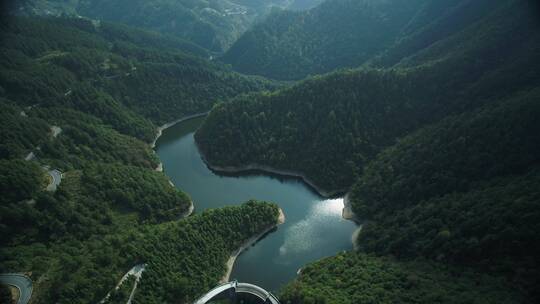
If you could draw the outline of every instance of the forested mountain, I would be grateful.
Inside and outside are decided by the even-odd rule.
[[[189,303],[220,281],[231,253],[250,238],[274,226],[279,219],[278,205],[251,200],[240,206],[210,210],[185,218],[193,210],[190,196],[171,185],[150,145],[158,126],[187,115],[211,111],[194,138],[209,167],[231,171],[260,167],[300,174],[326,194],[344,194],[362,227],[354,241],[356,249],[303,266],[297,278],[279,292],[282,302],[291,304],[332,303],[539,303],[540,186],[540,5],[534,0],[150,0],[70,0],[66,1],[24,0],[2,4],[0,28],[0,273],[25,272],[35,284],[31,303],[98,303],[132,266],[145,264],[145,271],[133,303]],[[107,303],[124,302],[135,277],[129,278]],[[285,88],[283,83],[241,73],[287,80],[305,79]],[[59,186],[51,188],[57,173],[61,170]],[[0,302],[6,299],[6,290],[0,287]],[[219,60],[208,59],[228,49]],[[4,16],[8,11],[19,16]]]
[[[238,166],[252,163],[303,172],[318,185],[330,191],[347,189],[362,172],[362,168],[384,147],[393,144],[396,139],[424,125],[433,123],[450,114],[456,114],[471,110],[522,90],[533,88],[539,84],[540,54],[536,51],[540,42],[540,25],[530,6],[525,1],[508,1],[507,5],[483,18],[466,29],[418,53],[398,68],[384,70],[363,69],[335,72],[328,75],[314,77],[289,88],[274,92],[241,96],[231,102],[218,105],[212,112],[196,136],[199,146],[213,165],[220,166]],[[444,45],[456,47],[444,49]]]
[[[17,0],[9,8],[17,14],[26,15],[64,15],[83,16],[98,20],[119,22],[133,26],[153,30],[183,38],[213,52],[223,52],[258,18],[265,14],[274,6],[283,8],[304,9],[311,7],[321,1],[315,0],[246,0],[151,0],[71,0],[67,1],[31,0]]]
[[[356,67],[368,62],[374,65],[388,67],[432,44],[460,31],[505,4],[505,0],[490,1],[486,0],[460,0],[438,1],[416,0],[412,1],[398,0],[381,1],[375,0],[329,0],[312,10],[304,12],[277,11],[245,33],[226,53],[221,60],[232,65],[236,70],[244,73],[262,75],[277,79],[300,79],[310,75],[328,72],[340,67]]]
[[[462,271],[503,278],[524,297],[517,302],[534,303],[540,298],[537,289],[539,273],[536,248],[540,240],[535,232],[540,221],[538,172],[540,149],[539,101],[540,69],[540,21],[536,3],[518,0],[502,1],[461,1],[452,8],[427,4],[403,27],[394,42],[358,69],[337,71],[327,75],[309,78],[292,87],[269,93],[244,95],[215,107],[195,137],[210,166],[239,168],[252,164],[302,173],[327,192],[345,192],[354,184],[350,193],[350,201],[358,219],[367,221],[357,240],[360,251],[397,258],[394,275],[398,276],[411,260],[416,260],[425,280],[419,286],[434,279],[427,262],[447,266],[450,272]],[[285,290],[283,297],[294,303],[354,302],[350,298],[365,301],[406,301],[399,297],[418,297],[401,289],[407,286],[389,283],[380,294],[365,294],[377,287],[375,282],[347,292],[331,293],[332,288],[341,290],[370,271],[361,268],[366,258],[377,269],[388,269],[389,265],[371,257],[351,253],[314,264]],[[423,295],[421,302],[455,302],[453,296],[465,302],[469,295],[451,295],[452,286],[447,294],[434,290],[434,295]],[[391,294],[396,289],[402,293]]]
[[[19,272],[29,274],[34,282],[33,303],[97,303],[115,286],[121,276],[137,263],[148,263],[145,275],[156,280],[141,284],[139,303],[163,303],[173,297],[193,299],[218,282],[225,272],[225,262],[240,243],[273,225],[277,219],[277,206],[252,201],[244,206],[205,213],[185,221],[177,221],[190,212],[192,204],[188,195],[172,186],[164,174],[157,171],[158,161],[149,144],[155,137],[157,125],[190,114],[207,111],[218,99],[231,97],[239,93],[274,86],[264,80],[244,77],[204,59],[206,51],[180,40],[105,22],[94,22],[81,18],[41,18],[11,17],[0,21],[0,115],[3,123],[0,130],[0,273]],[[47,172],[53,169],[62,171],[57,191],[46,190],[54,177]],[[183,267],[172,273],[171,263],[183,263]],[[207,248],[200,247],[206,241]]]
[[[112,112],[105,117],[98,113],[93,113],[126,133],[148,141],[152,138],[154,131],[142,126],[143,118],[134,116],[135,111],[156,123],[162,124],[188,114],[206,111],[217,100],[234,96],[239,93],[264,88],[269,84],[262,80],[240,76],[217,64],[213,64],[198,56],[201,50],[153,33],[135,30],[109,23],[97,23],[82,19],[41,19],[14,18],[2,24],[2,69],[0,84],[3,88],[3,96],[25,106],[35,105],[42,98],[42,105],[63,104],[90,111]],[[120,126],[119,116],[129,116],[140,121],[129,126]],[[89,103],[97,103],[100,107],[88,107]]]

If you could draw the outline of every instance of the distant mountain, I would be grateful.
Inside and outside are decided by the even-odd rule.
[[[400,59],[428,46],[435,41],[462,29],[505,1],[472,0],[458,0],[438,1],[416,0],[411,1],[399,0],[329,0],[312,10],[303,12],[275,11],[262,22],[256,25],[239,38],[221,59],[225,63],[231,64],[236,70],[244,73],[262,75],[277,79],[300,79],[309,75],[325,73],[341,67],[357,67],[376,57],[374,64],[387,66],[397,63]]]
[[[22,15],[51,15],[56,16],[64,14],[85,16],[94,19],[124,23],[129,25],[153,30],[183,38],[214,52],[223,52],[258,18],[263,15],[273,6],[284,8],[291,6],[295,9],[307,9],[320,1],[316,0],[292,1],[286,0],[217,0],[213,1],[199,0],[77,0],[64,1],[44,0],[19,0],[12,4],[11,9],[14,13]]]

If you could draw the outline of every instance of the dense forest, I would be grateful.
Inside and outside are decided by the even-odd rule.
[[[540,218],[538,207],[540,200],[540,181],[539,177],[540,153],[540,125],[537,120],[540,115],[539,91],[535,90],[482,109],[455,117],[450,117],[437,124],[410,135],[379,154],[375,160],[368,165],[361,177],[352,189],[350,197],[353,210],[369,222],[364,227],[357,242],[364,251],[410,259],[419,256],[477,268],[490,273],[505,274],[538,297],[537,287],[540,274],[536,259],[540,253],[533,244],[539,243],[540,239],[536,232]]]
[[[448,115],[465,112],[493,102],[500,96],[504,96],[518,90],[534,87],[540,80],[538,73],[540,61],[539,54],[532,46],[540,44],[540,32],[538,22],[526,3],[512,3],[513,14],[506,14],[506,10],[500,10],[477,22],[465,31],[420,52],[398,67],[387,70],[364,69],[341,71],[308,79],[292,87],[270,93],[254,94],[237,97],[234,101],[216,106],[197,135],[198,144],[212,164],[218,166],[239,166],[252,163],[303,172],[320,187],[330,192],[346,190],[362,172],[363,168],[382,148],[392,145],[396,139],[422,126],[435,122]],[[493,45],[503,45],[508,41],[517,41],[503,51],[493,52]],[[453,44],[462,38],[459,49],[440,48],[441,44]],[[505,22],[509,27],[492,28],[489,24]],[[509,72],[513,74],[512,81],[505,80]],[[514,31],[521,32],[518,38]]]
[[[318,261],[303,268],[299,277],[295,282],[288,285],[282,292],[280,299],[283,303],[297,304],[341,303],[345,304],[362,303],[523,303],[523,297],[509,285],[500,279],[480,274],[468,269],[422,261],[402,262],[390,257],[379,257],[353,252],[341,253],[336,256]]]
[[[121,132],[151,142],[154,131],[148,119],[157,124],[162,124],[188,114],[207,111],[217,100],[229,98],[239,93],[266,88],[271,88],[276,85],[257,78],[248,78],[231,72],[226,67],[206,61],[191,48],[182,49],[183,44],[154,33],[135,30],[113,24],[97,23],[84,19],[59,19],[11,18],[2,24],[2,72],[0,80],[3,96],[25,106],[41,106],[61,105],[65,108],[73,108],[98,117]],[[36,99],[45,99],[40,104]]]
[[[188,195],[172,186],[164,174],[157,171],[158,161],[149,144],[155,137],[157,125],[194,113],[208,111],[214,102],[245,92],[275,87],[274,83],[242,76],[221,65],[206,61],[204,50],[177,39],[120,25],[77,18],[46,18],[10,17],[1,21],[0,48],[0,116],[3,122],[0,134],[0,272],[19,272],[29,274],[34,284],[33,303],[96,303],[114,287],[122,275],[137,263],[147,263],[146,276],[157,280],[139,284],[137,303],[162,303],[175,297],[193,299],[218,282],[225,272],[225,263],[231,253],[245,240],[273,225],[277,219],[278,207],[265,203],[250,202],[240,207],[212,211],[180,221],[189,211],[192,203]],[[61,182],[55,191],[45,191],[53,177],[48,172],[57,168],[61,173]]]
[[[375,269],[390,267],[375,261],[391,256],[396,259],[397,267],[426,267],[422,275],[433,281],[429,264],[445,268],[452,273],[463,267],[468,272],[506,281],[507,288],[519,291],[517,302],[536,302],[539,271],[537,264],[538,253],[530,244],[540,244],[536,231],[540,218],[538,172],[540,149],[539,103],[540,27],[536,4],[531,1],[462,1],[453,9],[422,3],[422,9],[399,33],[393,44],[369,59],[358,69],[336,71],[326,75],[311,77],[291,87],[271,92],[245,94],[216,106],[196,135],[196,139],[209,164],[214,167],[239,168],[248,165],[265,166],[302,173],[328,193],[350,192],[350,201],[356,215],[364,224],[356,242],[359,250],[376,256],[350,253],[350,257],[339,256],[308,266],[311,271],[303,274],[284,290],[283,298],[294,303],[334,303],[366,301],[412,301],[421,290],[392,294],[401,288],[399,284],[385,286],[386,294],[372,295],[366,291],[375,288],[375,281],[360,290],[347,290],[341,293],[330,292],[355,283],[356,276],[344,273],[347,268],[361,276],[368,272],[353,259],[372,260]],[[458,297],[466,302],[472,295],[443,294],[435,288],[432,295],[423,294],[422,303],[431,296],[443,302],[455,302],[451,297]],[[287,69],[272,65],[277,70],[292,75]],[[474,2],[477,9],[462,12]],[[493,299],[486,302],[499,302],[494,288]],[[426,17],[427,13],[441,17],[434,20]],[[453,280],[456,286],[448,287],[450,291],[463,283]],[[499,295],[510,301],[511,295]],[[493,6],[488,11],[479,8]]]

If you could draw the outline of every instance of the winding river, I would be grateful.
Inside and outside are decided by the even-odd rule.
[[[194,141],[193,134],[205,118],[200,117],[181,122],[165,130],[156,143],[156,151],[163,164],[164,170],[176,186],[189,194],[194,202],[196,213],[206,209],[238,204],[250,199],[264,200],[278,203],[286,215],[286,222],[240,255],[237,259],[230,278],[259,285],[268,290],[275,291],[295,277],[299,268],[306,264],[327,256],[333,255],[340,251],[352,249],[351,235],[357,226],[352,222],[342,219],[343,198],[325,199],[298,178],[284,177],[260,172],[240,175],[220,175],[210,170],[202,160]]]

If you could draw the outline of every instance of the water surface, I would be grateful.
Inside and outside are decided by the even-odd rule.
[[[356,227],[354,223],[342,219],[343,198],[327,199],[323,198],[298,178],[282,177],[270,174],[256,173],[237,175],[220,175],[210,170],[202,160],[194,141],[193,133],[205,118],[196,118],[178,124],[164,131],[156,145],[156,152],[163,163],[165,172],[177,187],[188,193],[194,201],[196,212],[211,208],[240,204],[250,199],[264,200],[277,203],[283,210],[286,216],[286,222],[239,256],[230,278],[258,285],[268,290],[277,291],[281,286],[294,278],[298,269],[304,265],[324,257],[333,255],[340,251],[352,249],[351,236]]]

